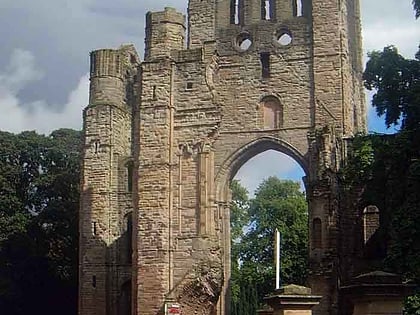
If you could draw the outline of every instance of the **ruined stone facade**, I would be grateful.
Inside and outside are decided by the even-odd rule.
[[[366,116],[362,83],[359,0],[190,0],[187,21],[184,15],[172,9],[147,14],[144,61],[131,45],[91,52],[90,101],[84,112],[84,155],[82,167],[82,192],[80,216],[80,260],[79,315],[163,315],[165,301],[179,302],[184,314],[228,315],[230,257],[229,204],[230,198],[229,183],[241,165],[257,154],[269,149],[278,150],[294,158],[304,169],[309,208],[311,274],[309,281],[313,294],[324,296],[314,314],[338,314],[339,241],[338,217],[339,205],[336,174],[346,153],[343,139],[366,129]]]

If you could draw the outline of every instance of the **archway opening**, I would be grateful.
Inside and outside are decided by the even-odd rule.
[[[281,147],[270,146],[261,148],[257,146],[249,150],[232,169],[230,184],[232,196],[230,211],[231,242],[229,296],[229,315],[244,314],[245,309],[253,313],[264,306],[263,297],[276,289],[276,270],[274,260],[274,239],[276,230],[280,231],[281,241],[281,252],[280,285],[291,284],[305,285],[308,265],[308,208],[303,180],[305,173],[300,163],[290,156],[280,152]]]

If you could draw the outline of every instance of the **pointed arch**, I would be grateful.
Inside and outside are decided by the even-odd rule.
[[[217,190],[216,193],[218,199],[223,200],[224,193],[226,192],[230,182],[242,165],[246,163],[249,159],[258,154],[271,149],[285,154],[294,159],[302,168],[306,176],[309,176],[309,166],[307,161],[305,158],[297,149],[287,142],[281,139],[272,137],[261,137],[250,142],[238,149],[227,158],[218,172],[215,178]]]
[[[366,244],[376,232],[379,229],[380,225],[380,212],[377,206],[373,205],[369,205],[364,208],[362,213],[363,229],[363,236],[364,244]]]
[[[133,179],[134,165],[134,161],[132,157],[130,156],[131,157],[126,157],[121,159],[119,163],[119,173],[121,185],[121,190],[126,191],[124,192],[132,193],[133,189]]]

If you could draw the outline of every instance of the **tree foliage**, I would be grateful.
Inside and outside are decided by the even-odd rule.
[[[233,180],[230,187],[232,192],[232,201],[230,207],[231,236],[232,242],[239,240],[243,235],[243,228],[248,224],[249,220],[249,212],[248,214],[249,206],[248,191],[242,186],[240,184],[237,180]]]
[[[415,14],[416,18],[419,18],[420,16],[420,0],[412,0],[413,8],[414,6]]]
[[[346,167],[345,178],[350,187],[364,187],[361,204],[374,204],[380,209],[381,217],[380,233],[386,250],[383,257],[383,268],[404,275],[408,278],[420,280],[420,246],[417,241],[420,237],[420,213],[418,209],[420,202],[420,172],[419,147],[413,144],[412,131],[402,131],[396,135],[388,136],[372,135],[356,138],[353,143],[353,154]]]
[[[249,292],[245,292],[247,289],[247,284],[242,283],[239,267],[240,241],[243,236],[246,227],[249,221],[249,217],[248,213],[249,207],[248,191],[235,180],[231,182],[232,200],[230,207],[230,216],[231,238],[231,273],[230,290],[232,303],[231,310],[232,315],[239,314],[246,311],[244,308],[246,306],[242,303],[238,302],[243,299],[244,295],[249,295]]]
[[[260,184],[253,199],[240,209],[248,219],[243,228],[243,232],[239,239],[235,239],[232,244],[232,299],[234,303],[246,303],[254,300],[249,298],[244,302],[240,295],[251,287],[256,289],[256,293],[249,294],[256,294],[256,302],[260,307],[263,303],[263,297],[269,293],[273,292],[275,288],[274,249],[274,235],[276,228],[282,233],[282,283],[305,284],[307,269],[308,218],[307,205],[304,193],[300,191],[299,183],[288,180],[281,180],[275,177],[270,177]],[[234,183],[233,188],[233,198],[237,197],[238,183]],[[233,209],[238,203],[234,198]],[[256,306],[250,308],[253,312]]]
[[[363,179],[368,180],[364,194],[364,200],[375,201],[382,211],[382,227],[387,247],[385,265],[395,271],[420,282],[420,246],[417,241],[420,237],[420,213],[418,209],[420,204],[420,151],[420,66],[419,53],[416,60],[407,59],[399,55],[395,46],[385,47],[382,52],[372,52],[364,74],[365,86],[369,89],[374,89],[375,93],[373,97],[372,104],[377,110],[378,115],[385,115],[386,126],[401,123],[401,131],[391,136],[368,136],[355,141],[355,153],[352,161],[349,165],[354,168],[357,155],[369,157],[370,162],[365,165]],[[370,153],[366,154],[367,147],[370,147]]]
[[[380,228],[378,232],[383,248],[381,252],[382,268],[389,271],[403,275],[407,279],[420,283],[420,217],[420,81],[420,50],[416,55],[416,59],[407,59],[400,55],[396,47],[389,46],[380,51],[371,52],[363,75],[365,87],[370,90],[374,90],[372,104],[376,109],[377,115],[385,117],[385,122],[388,127],[392,125],[401,125],[401,130],[393,135],[372,135],[356,137],[353,141],[353,154],[348,162],[344,176],[351,188],[358,187],[364,187],[361,203],[375,204],[380,210]],[[405,314],[420,314],[420,294],[409,298],[405,306]],[[420,17],[420,0],[413,0],[413,5],[416,13],[416,17]]]
[[[375,262],[375,267],[391,272],[403,275],[406,280],[413,280],[417,283],[420,283],[420,229],[420,213],[419,209],[420,201],[420,148],[416,130],[403,130],[397,134],[389,136],[372,135],[356,138],[353,143],[353,156],[348,162],[344,178],[351,188],[363,187],[362,199],[359,204],[374,204],[380,209],[380,227],[376,235],[375,259],[380,261],[379,265]],[[420,314],[420,295],[409,298],[405,315]]]
[[[79,201],[79,162],[81,143],[81,132],[61,128],[47,136],[38,135],[34,132],[23,132],[17,135],[0,131],[0,309],[6,314],[76,314],[77,304],[77,249],[78,245],[77,212]]]
[[[385,122],[387,126],[396,125],[400,123],[403,129],[410,129],[419,128],[418,124],[420,117],[420,59],[411,60],[405,58],[399,54],[397,48],[393,46],[389,46],[380,51],[374,51],[369,54],[369,59],[363,76],[366,88],[370,90],[375,89],[376,91],[373,97],[372,104],[376,109],[378,116],[385,115]]]

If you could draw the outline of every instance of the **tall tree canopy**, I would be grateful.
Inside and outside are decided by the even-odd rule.
[[[401,130],[392,136],[369,135],[356,138],[353,144],[353,154],[348,163],[345,175],[351,187],[363,187],[362,203],[367,202],[376,204],[380,210],[380,233],[384,247],[381,268],[403,275],[407,279],[420,283],[420,214],[420,94],[420,50],[416,55],[415,59],[407,59],[400,55],[396,47],[389,46],[380,51],[370,52],[363,78],[366,88],[374,91],[372,102],[379,116],[384,116],[386,125],[401,125]],[[409,298],[408,302],[405,307],[405,314],[420,314],[420,294]],[[420,17],[420,0],[412,0],[416,16]]]
[[[420,16],[420,0],[412,0],[413,8],[414,6],[415,14],[416,18],[419,18]]]
[[[420,188],[420,51],[414,59],[407,59],[400,55],[396,47],[388,46],[381,51],[375,51],[370,54],[364,75],[365,85],[368,89],[376,91],[371,104],[377,109],[378,116],[384,115],[387,126],[401,124],[401,131],[391,136],[383,136],[371,135],[367,137],[358,138],[355,142],[355,151],[352,161],[348,166],[355,171],[353,177],[359,177],[359,181],[366,183],[363,199],[367,201],[376,201],[382,212],[382,227],[387,249],[385,265],[393,271],[420,281],[420,246],[417,241],[420,237],[420,198],[418,193]]]
[[[232,245],[232,279],[231,286],[233,290],[233,313],[242,315],[255,314],[256,307],[262,305],[264,296],[274,291],[275,287],[274,248],[274,235],[277,228],[282,234],[282,283],[305,284],[307,270],[308,216],[307,204],[304,193],[300,191],[299,183],[288,180],[281,180],[275,177],[270,177],[260,184],[253,198],[246,205],[241,207],[243,213],[248,219],[242,230],[242,235],[234,239]],[[235,310],[235,304],[243,307],[250,301],[257,304],[246,309]],[[239,196],[234,192],[238,190],[238,183],[234,183],[233,190],[234,203],[233,208],[239,203],[234,198]]]
[[[17,135],[0,131],[0,308],[4,314],[77,314],[77,250],[78,244],[77,213],[79,201],[79,161],[81,145],[81,133],[73,130],[63,129],[52,132],[50,136],[39,135],[34,132],[23,132]]]
[[[387,126],[396,125],[400,123],[403,129],[410,130],[419,128],[420,114],[420,54],[418,53],[416,59],[407,59],[400,55],[396,47],[392,46],[388,46],[381,51],[374,51],[369,53],[369,57],[363,77],[366,88],[376,92],[373,97],[372,104],[376,109],[378,116],[385,115],[385,122]]]

